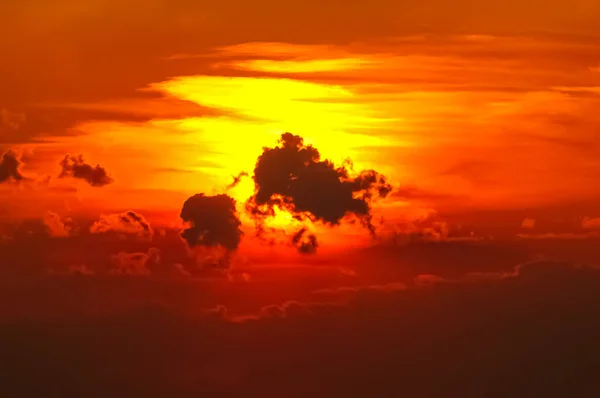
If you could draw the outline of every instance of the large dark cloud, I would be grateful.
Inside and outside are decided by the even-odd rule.
[[[347,217],[353,215],[374,234],[375,229],[371,222],[372,218],[371,205],[373,200],[386,197],[393,189],[384,176],[373,170],[364,170],[354,177],[345,165],[337,167],[329,160],[322,160],[319,151],[311,145],[305,145],[302,137],[288,133],[283,133],[278,144],[273,148],[264,148],[257,161],[254,171],[255,193],[247,203],[247,208],[260,225],[266,217],[275,215],[275,208],[283,209],[291,213],[296,219],[322,223],[331,226],[337,226]]]
[[[18,181],[23,180],[23,176],[20,171],[21,161],[13,151],[8,151],[3,154],[0,163],[0,183],[2,183],[11,180]]]
[[[343,218],[349,215],[355,215],[367,226],[371,229],[371,200],[376,197],[386,197],[391,191],[391,186],[387,183],[386,178],[373,170],[363,171],[356,177],[350,177],[349,172],[345,166],[337,167],[328,160],[321,160],[319,151],[311,145],[304,145],[302,137],[286,133],[281,136],[279,145],[273,148],[265,148],[257,161],[253,176],[256,187],[256,192],[249,202],[250,207],[255,215],[273,215],[275,207],[280,207],[291,212],[294,216],[300,219],[308,218],[314,221],[319,221],[331,225],[339,225]]]
[[[99,165],[93,166],[90,164],[86,163],[82,155],[66,155],[64,159],[60,163],[62,170],[58,178],[67,178],[67,177],[79,179],[86,181],[90,185],[96,187],[101,187],[112,183],[113,179],[108,174],[105,168]]]
[[[184,230],[181,235],[190,248],[197,247],[206,247],[211,248],[220,246],[228,250],[234,250],[238,248],[242,237],[241,222],[237,214],[235,200],[224,194],[212,196],[207,196],[203,194],[197,194],[187,199],[182,208],[180,215],[182,220],[189,223],[190,227]]]

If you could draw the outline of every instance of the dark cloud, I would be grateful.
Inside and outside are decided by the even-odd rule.
[[[266,217],[274,215],[275,208],[280,208],[289,212],[297,219],[323,223],[330,226],[338,226],[346,216],[354,215],[373,233],[375,232],[372,224],[371,204],[374,199],[386,197],[392,189],[386,178],[373,170],[362,171],[352,178],[346,165],[337,168],[330,160],[321,160],[319,151],[313,146],[304,144],[302,137],[286,133],[280,137],[279,145],[273,148],[265,148],[257,161],[254,171],[255,193],[247,203],[247,208],[260,224]]]
[[[303,228],[293,235],[292,240],[292,245],[297,248],[300,253],[305,254],[314,254],[318,247],[318,242],[316,236],[313,234],[307,234],[307,228]]]
[[[148,221],[141,215],[133,211],[128,211],[120,214],[102,215],[90,228],[90,232],[93,234],[115,233],[121,235],[135,235],[147,239],[151,239],[153,235],[153,231]]]
[[[248,176],[248,173],[243,171],[244,172],[240,172],[237,176],[233,176],[233,180],[226,188],[227,190],[235,188],[241,182],[243,178]]]
[[[101,187],[112,183],[113,179],[108,174],[105,168],[104,168],[99,165],[93,166],[85,162],[82,155],[66,155],[64,159],[60,163],[62,170],[58,178],[65,178],[69,177],[73,178],[82,179],[92,186],[97,187]]]
[[[240,243],[242,234],[241,228],[241,222],[237,214],[235,200],[229,196],[224,194],[212,196],[207,196],[203,194],[196,194],[186,200],[181,210],[180,217],[184,222],[188,222],[191,225],[181,233],[182,238],[185,240],[190,248],[199,247],[205,247],[209,248],[222,247],[229,251],[237,249]]]
[[[0,163],[0,183],[6,182],[12,180],[16,181],[20,181],[24,179],[24,178],[20,171],[20,167],[22,164],[16,153],[12,151],[8,151],[3,154]]]

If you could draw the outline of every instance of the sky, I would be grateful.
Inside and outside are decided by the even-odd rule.
[[[85,0],[6,0],[0,3],[0,302],[1,340],[11,381],[2,396],[39,396],[38,390],[61,396],[235,396],[243,392],[251,396],[400,396],[420,397],[595,396],[600,388],[588,378],[600,351],[594,337],[600,328],[592,315],[598,306],[600,254],[600,3],[592,0],[420,1],[297,1]],[[65,373],[78,382],[62,383]]]

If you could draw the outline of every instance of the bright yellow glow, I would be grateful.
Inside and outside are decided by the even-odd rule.
[[[375,66],[376,62],[370,60],[358,58],[343,58],[341,59],[296,60],[289,60],[285,61],[277,60],[253,60],[233,62],[229,63],[228,65],[238,69],[277,73],[300,73],[315,72],[338,71],[344,71]]]
[[[363,148],[407,144],[372,134],[373,130],[385,128],[389,120],[382,117],[369,105],[357,100],[356,93],[339,86],[298,81],[289,79],[197,76],[177,79],[153,85],[152,89],[161,91],[169,95],[223,111],[224,115],[219,117],[191,118],[173,122],[157,122],[183,133],[186,141],[190,139],[201,142],[204,149],[195,156],[215,166],[201,166],[200,170],[212,176],[214,181],[220,181],[222,187],[242,170],[252,174],[257,157],[261,154],[263,147],[275,145],[281,133],[288,131],[302,136],[307,144],[314,144],[321,152],[322,156],[339,164],[347,158],[358,159],[357,152]],[[252,180],[248,177],[228,193],[242,203],[252,195],[254,188]],[[270,221],[272,226],[294,225],[288,216],[280,214]],[[377,165],[359,161],[354,163],[357,169],[372,168]]]
[[[346,158],[356,158],[356,151],[362,148],[407,144],[399,141],[391,143],[389,139],[372,134],[373,130],[385,128],[389,120],[383,118],[369,105],[355,100],[357,95],[343,87],[284,79],[235,77],[231,78],[201,76],[176,79],[152,86],[153,89],[160,90],[173,96],[227,112],[224,116],[208,118],[192,118],[168,123],[181,131],[187,132],[210,148],[204,156],[222,167],[211,171],[227,178],[244,170],[251,172],[255,162],[263,147],[275,145],[281,133],[288,131],[302,136],[307,144],[314,144],[324,156],[340,164]],[[358,162],[359,168],[372,166]]]
[[[251,177],[244,178],[234,189],[225,189],[242,170],[252,175],[256,161],[265,146],[275,146],[281,134],[288,131],[302,136],[307,144],[311,144],[318,148],[323,158],[330,159],[339,165],[348,158],[353,160],[356,169],[374,168],[383,172],[379,159],[368,159],[361,155],[363,150],[411,144],[376,132],[387,131],[396,119],[386,118],[387,112],[383,113],[351,89],[336,85],[313,83],[289,79],[205,76],[195,76],[175,79],[153,85],[148,89],[162,92],[169,97],[193,102],[216,110],[222,115],[169,120],[157,120],[142,124],[106,123],[93,122],[79,127],[90,134],[62,138],[49,144],[55,150],[65,151],[74,146],[87,148],[91,163],[100,158],[104,166],[112,172],[116,183],[103,191],[108,196],[113,189],[159,189],[190,194],[201,192],[208,194],[227,193],[236,199],[245,225],[252,225],[252,220],[243,213],[243,205],[255,190]],[[301,225],[284,212],[278,212],[276,216],[268,221],[268,226],[292,232]],[[119,203],[123,204],[123,198],[119,195]],[[127,154],[121,157],[113,154]],[[173,206],[181,206],[178,201]]]

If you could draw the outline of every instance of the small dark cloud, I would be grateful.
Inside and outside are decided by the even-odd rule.
[[[306,228],[303,228],[293,235],[292,240],[292,245],[298,249],[301,254],[315,254],[318,247],[318,242],[316,236],[313,234],[306,234],[307,230]]]
[[[354,177],[350,175],[348,162],[337,168],[330,160],[322,160],[319,151],[311,145],[305,145],[302,137],[285,132],[280,138],[279,145],[272,148],[265,148],[257,161],[254,171],[255,193],[248,201],[246,208],[255,219],[259,228],[266,217],[273,216],[276,208],[284,209],[292,214],[295,219],[302,221],[321,222],[330,226],[338,226],[346,216],[353,215],[374,234],[376,230],[372,224],[371,204],[374,199],[387,197],[392,189],[384,176],[373,170],[364,170]]]
[[[241,222],[237,214],[235,200],[229,196],[224,194],[213,196],[207,196],[203,194],[196,194],[186,200],[181,210],[180,217],[183,221],[187,222],[191,225],[181,233],[182,238],[185,240],[190,248],[199,247],[211,248],[222,247],[229,251],[237,249],[241,240],[242,233],[241,228]]]
[[[248,176],[248,173],[244,171],[241,171],[237,176],[233,176],[233,180],[226,188],[227,190],[235,188],[240,183],[243,178]]]
[[[15,152],[11,151],[6,151],[2,156],[0,163],[0,183],[6,182],[11,180],[16,181],[20,181],[24,179],[23,175],[21,174],[20,169],[22,163]]]
[[[64,159],[60,163],[62,170],[58,178],[65,178],[69,177],[73,178],[82,179],[92,186],[97,187],[101,187],[112,183],[113,179],[108,174],[105,168],[99,165],[93,166],[85,162],[85,161],[82,155],[66,155]]]

